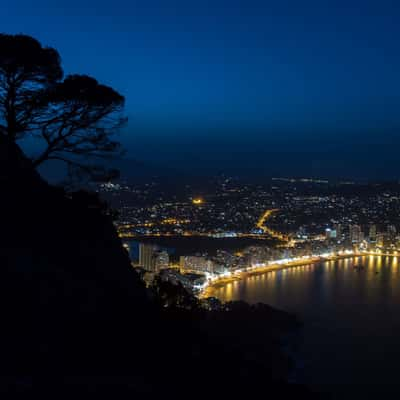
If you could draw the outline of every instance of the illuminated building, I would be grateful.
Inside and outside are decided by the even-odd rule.
[[[146,271],[150,271],[153,272],[155,268],[154,257],[155,252],[158,250],[158,247],[154,245],[148,244],[140,243],[139,248],[139,266],[143,267]]]
[[[198,256],[181,256],[180,259],[180,264],[183,269],[193,271],[213,273],[214,271],[214,265],[213,261],[209,260],[204,257]]]
[[[333,227],[336,232],[336,238],[340,240],[342,239],[342,233],[343,235],[342,229],[342,225],[340,224],[335,224],[334,227]]]
[[[376,242],[377,238],[377,228],[375,224],[374,224],[369,227],[369,240],[372,242]]]
[[[385,239],[385,235],[382,233],[378,233],[376,236],[376,245],[380,247],[384,246]]]
[[[350,225],[349,227],[349,231],[350,241],[353,243],[359,243],[361,240],[362,242],[363,237],[361,229],[362,228],[358,225]]]
[[[158,273],[162,268],[168,268],[169,260],[169,256],[166,251],[160,250],[158,246],[151,244],[147,244],[141,243],[139,246],[139,266],[144,268],[147,272],[154,272]]]
[[[393,225],[388,225],[387,227],[387,231],[389,238],[389,239],[393,240],[395,238],[397,231],[396,227]]]
[[[163,269],[168,268],[169,264],[169,254],[165,251],[158,251],[153,256],[155,260],[154,259],[155,272],[158,272]]]
[[[209,236],[216,238],[223,238],[232,237],[236,237],[239,235],[235,232],[222,232],[218,233],[215,233]],[[260,232],[255,232],[258,233],[262,233],[262,231]]]
[[[336,238],[337,237],[337,233],[336,230],[328,228],[325,231],[325,237],[327,240]]]

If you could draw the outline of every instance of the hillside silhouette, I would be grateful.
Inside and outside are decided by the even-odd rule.
[[[304,387],[284,383],[289,364],[279,347],[279,336],[297,326],[297,322],[290,316],[267,307],[252,308],[240,303],[227,313],[172,309],[166,311],[145,287],[133,268],[114,228],[108,208],[93,194],[82,192],[68,194],[62,189],[50,186],[36,173],[17,145],[0,137],[0,181],[2,189],[0,200],[0,263],[1,267],[0,294],[3,311],[0,349],[1,391],[53,391],[62,389],[64,394],[74,392],[107,393],[124,392],[151,397],[168,394],[180,398],[195,390],[196,395],[254,393],[259,390],[270,391],[277,387],[282,394],[311,395]]]

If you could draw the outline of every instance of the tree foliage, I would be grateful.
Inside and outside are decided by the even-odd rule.
[[[62,79],[63,73],[60,62],[60,57],[57,51],[51,48],[45,48],[36,40],[26,35],[12,35],[0,34],[0,108],[1,122],[0,126],[1,132],[13,140],[20,139],[30,132],[40,115],[42,110],[38,106],[38,94],[46,90]]]
[[[123,115],[124,97],[110,87],[99,83],[96,79],[85,75],[69,75],[64,78],[59,54],[55,49],[44,47],[35,39],[25,35],[14,35],[0,34],[0,134],[15,142],[31,136],[42,141],[42,150],[40,154],[32,158],[33,165],[37,167],[47,160],[58,160],[67,163],[71,170],[98,175],[105,170],[99,167],[98,162],[100,158],[110,157],[121,154],[121,149],[118,141],[112,137],[127,120]]]

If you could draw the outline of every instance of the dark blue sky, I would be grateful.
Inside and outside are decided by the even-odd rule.
[[[198,172],[244,172],[262,175],[299,175],[365,177],[399,177],[397,149],[400,144],[399,132],[400,122],[400,6],[398,1],[332,1],[282,0],[278,1],[234,0],[141,0],[90,1],[86,0],[15,0],[3,3],[0,15],[0,25],[3,32],[29,34],[60,51],[66,73],[87,73],[114,87],[126,96],[130,122],[121,139],[128,150],[128,157]]]

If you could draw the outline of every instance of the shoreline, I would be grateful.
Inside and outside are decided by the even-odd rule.
[[[295,263],[279,264],[273,264],[263,267],[258,268],[252,271],[243,271],[238,275],[227,278],[222,278],[218,279],[207,285],[205,289],[200,292],[199,298],[206,298],[210,296],[206,295],[213,289],[220,288],[230,283],[240,281],[248,277],[265,274],[266,273],[285,269],[294,268],[298,266],[308,265],[315,264],[322,261],[319,257],[318,259],[314,259],[304,260],[305,261]],[[350,257],[355,257],[354,255]]]
[[[198,296],[201,299],[209,297],[212,290],[220,288],[230,283],[240,281],[249,277],[286,269],[294,268],[307,265],[315,265],[320,263],[344,259],[373,256],[374,257],[396,257],[396,255],[390,254],[369,253],[357,253],[321,256],[316,256],[305,259],[290,261],[285,263],[273,262],[271,264],[261,267],[256,267],[254,270],[237,272],[235,275],[219,278],[213,281],[208,282],[206,286],[200,292]]]

